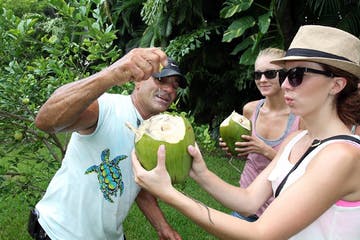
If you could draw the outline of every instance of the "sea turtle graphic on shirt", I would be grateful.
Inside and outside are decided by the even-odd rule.
[[[85,174],[93,173],[93,172],[97,173],[98,180],[100,185],[100,189],[102,192],[105,199],[111,202],[114,202],[109,196],[117,196],[118,189],[120,191],[120,196],[122,195],[124,188],[124,184],[122,180],[122,175],[121,170],[118,165],[120,161],[127,158],[126,154],[115,157],[112,161],[109,160],[110,154],[110,149],[105,149],[101,154],[101,163],[98,165],[94,165],[88,168],[85,172]]]

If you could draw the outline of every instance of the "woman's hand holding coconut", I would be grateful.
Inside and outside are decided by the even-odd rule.
[[[160,145],[157,152],[158,156],[158,162],[156,167],[148,171],[143,168],[136,155],[135,151],[132,152],[132,156],[133,170],[135,176],[135,180],[140,186],[166,202],[167,202],[167,199],[175,190],[171,183],[171,179],[165,165],[166,154],[166,150],[164,145]],[[193,159],[192,164],[192,168],[190,169],[189,176],[198,182],[202,182],[202,179],[206,179],[207,173],[209,172],[205,162],[199,149],[196,143],[195,147],[191,145],[188,146],[188,151]]]
[[[166,169],[165,162],[166,154],[164,145],[160,145],[158,151],[158,163],[156,167],[148,171],[143,168],[136,155],[134,150],[132,153],[132,165],[136,183],[140,185],[143,188],[150,192],[154,195],[164,200],[164,197],[169,196],[174,189],[171,184],[171,179],[169,174]]]
[[[247,135],[243,135],[240,137],[246,141],[239,142],[235,142],[235,150],[238,154],[237,155],[238,157],[242,157],[246,156],[251,153],[255,153],[260,154],[268,158],[268,159],[272,159],[276,156],[276,152],[275,150],[260,139],[256,137]]]
[[[190,169],[189,176],[195,180],[198,181],[206,176],[208,172],[209,172],[206,164],[203,158],[199,148],[197,144],[195,144],[195,147],[191,145],[188,147],[188,151],[191,156],[193,157],[192,168]]]

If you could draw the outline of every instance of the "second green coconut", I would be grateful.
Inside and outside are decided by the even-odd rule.
[[[240,136],[243,135],[251,135],[251,121],[244,116],[240,114],[235,111],[233,111],[220,125],[219,132],[221,137],[228,147],[231,154],[235,156],[237,153],[235,150],[235,142],[239,142],[246,141]]]

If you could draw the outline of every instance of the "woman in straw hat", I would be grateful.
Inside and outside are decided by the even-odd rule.
[[[348,126],[360,122],[360,97],[356,90],[360,75],[360,40],[349,33],[330,27],[308,25],[300,28],[285,56],[272,62],[285,64],[287,76],[282,85],[285,93],[285,100],[293,113],[300,116],[307,130],[296,132],[286,139],[274,159],[246,190],[227,184],[208,169],[197,147],[189,146],[188,151],[194,157],[190,176],[216,199],[227,207],[242,212],[251,212],[257,209],[272,195],[275,199],[256,222],[247,222],[202,205],[178,191],[172,186],[165,168],[165,148],[161,146],[158,152],[158,165],[154,170],[144,171],[133,152],[133,168],[137,183],[159,197],[164,201],[180,211],[209,232],[223,239],[299,239],[303,240],[342,239],[353,240],[360,239],[360,138],[352,135]],[[313,149],[306,157],[302,158],[307,149]]]

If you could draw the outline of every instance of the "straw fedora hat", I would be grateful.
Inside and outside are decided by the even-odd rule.
[[[332,66],[350,73],[360,78],[360,40],[356,37],[347,32],[331,27],[316,25],[306,25],[301,27],[300,27],[291,44],[285,56],[285,57],[273,60],[272,63],[279,64],[285,61],[299,60],[300,61],[310,61],[324,64]]]

